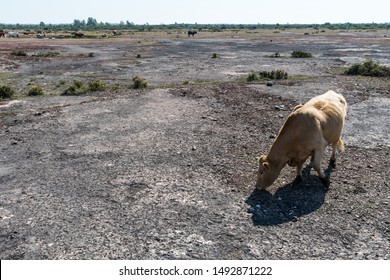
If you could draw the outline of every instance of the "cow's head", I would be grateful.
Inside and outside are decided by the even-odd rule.
[[[278,176],[280,172],[277,168],[273,166],[272,162],[270,162],[267,156],[263,155],[259,158],[259,165],[257,178],[256,187],[258,189],[265,189],[270,186],[271,186]]]

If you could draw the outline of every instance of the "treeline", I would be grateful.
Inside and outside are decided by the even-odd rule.
[[[311,28],[319,30],[320,29],[329,29],[333,30],[342,29],[359,29],[363,30],[374,29],[390,29],[390,23],[345,23],[303,24],[195,24],[178,23],[170,24],[161,24],[157,25],[143,24],[135,24],[132,22],[126,21],[121,21],[118,23],[99,22],[94,18],[90,17],[86,20],[81,20],[75,19],[73,23],[65,24],[45,24],[43,21],[38,24],[0,24],[0,29],[15,30],[36,30],[49,29],[54,31],[59,30],[68,30],[73,31],[82,29],[85,30],[96,30],[115,29],[119,30],[126,29],[130,29],[142,31],[155,30],[178,29],[190,29],[201,30],[205,29],[214,31],[233,30],[238,30],[275,29],[298,29]]]

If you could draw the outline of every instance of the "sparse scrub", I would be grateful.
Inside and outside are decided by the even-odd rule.
[[[275,71],[263,71],[259,73],[260,78],[263,79],[280,80],[284,79],[288,79],[288,74],[286,71],[282,70],[277,70]]]
[[[11,55],[18,56],[27,56],[27,53],[25,51],[21,50],[16,50],[12,51]]]
[[[218,53],[213,53],[212,58],[215,59],[219,57]]]
[[[98,80],[93,80],[95,81],[90,81],[88,84],[88,90],[91,91],[101,91],[105,90],[106,86],[104,83]]]
[[[255,81],[260,79],[259,78],[256,73],[253,72],[251,73],[246,77],[246,81],[249,82]]]
[[[38,52],[33,54],[32,56],[39,57],[53,57],[58,56],[61,54],[58,52],[54,52],[51,51],[47,52]]]
[[[15,93],[15,91],[10,87],[12,86],[6,85],[0,85],[0,99],[8,99],[12,98],[12,97]]]
[[[146,80],[137,76],[132,79],[134,84],[133,85],[132,87],[135,89],[142,89],[147,87],[148,85]]]
[[[87,89],[83,87],[82,86],[82,81],[80,85],[79,81],[80,82],[79,80],[75,80],[73,84],[69,86],[62,92],[62,95],[78,95],[85,94],[87,91]]]
[[[309,52],[302,50],[294,50],[291,55],[294,58],[308,58],[312,57],[312,54]]]
[[[79,80],[77,80],[77,79],[73,81],[73,85],[77,88],[81,88],[83,85],[83,81]]]
[[[387,66],[380,65],[371,60],[368,60],[364,62],[359,64],[354,64],[345,71],[345,74],[350,75],[360,75],[364,76],[381,77],[390,77],[390,67],[385,67]]]
[[[36,96],[43,95],[43,90],[40,86],[36,85],[32,85],[29,89],[28,94],[28,96]]]

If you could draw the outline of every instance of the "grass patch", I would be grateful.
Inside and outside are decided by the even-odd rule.
[[[291,55],[294,58],[308,58],[312,57],[312,54],[309,52],[302,50],[294,50]]]
[[[16,56],[27,56],[27,53],[25,51],[21,50],[15,50],[11,52],[11,55]]]
[[[60,55],[60,53],[58,52],[54,52],[51,51],[47,52],[38,52],[33,54],[32,56],[37,57],[55,57]]]
[[[12,98],[12,97],[15,93],[15,92],[12,88],[11,86],[7,85],[0,85],[0,99],[8,99]]]
[[[93,80],[95,81],[90,81],[88,84],[88,90],[91,91],[95,92],[96,91],[101,91],[105,90],[106,86],[104,83],[98,80]]]
[[[385,67],[387,66],[380,65],[371,60],[368,60],[364,62],[359,64],[354,64],[345,71],[346,76],[347,75],[359,75],[363,76],[380,77],[390,77],[390,67]]]
[[[144,79],[137,76],[132,79],[133,80],[133,84],[132,88],[135,89],[142,89],[147,87],[148,85],[147,81]]]
[[[288,74],[286,71],[282,70],[278,70],[274,71],[263,71],[259,73],[261,79],[266,79],[277,80],[288,79]]]
[[[263,71],[258,73],[253,72],[249,74],[245,77],[245,81],[247,82],[251,82],[259,80],[279,80],[288,79],[288,74],[286,71],[282,70],[274,70],[272,71]]]
[[[36,85],[32,85],[29,89],[28,94],[28,96],[38,96],[43,95],[43,90],[40,86]]]

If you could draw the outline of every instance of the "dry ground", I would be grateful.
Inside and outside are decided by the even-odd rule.
[[[144,34],[103,40],[40,40],[28,38],[0,40],[1,84],[10,83],[22,96],[30,84],[40,83],[48,97],[20,98],[0,105],[0,259],[390,259],[390,188],[388,180],[390,143],[389,120],[389,79],[340,76],[341,68],[368,57],[384,64],[390,65],[388,32],[338,32],[304,35],[299,31],[289,32],[200,34],[193,39],[170,34]],[[268,151],[280,126],[294,106],[330,88],[344,94],[349,104],[348,118],[343,136],[347,150],[339,156],[336,170],[329,170],[331,186],[325,189],[313,171],[306,169],[304,185],[292,189],[293,169],[285,168],[276,183],[266,191],[256,191],[253,187],[256,176],[256,157]],[[110,85],[104,93],[67,97],[58,94],[74,80],[100,79]],[[268,88],[263,82],[248,84],[237,81],[251,71],[282,69],[294,77]],[[132,76],[144,77],[152,87],[143,91],[128,89]],[[295,49],[304,49],[314,53],[312,59],[293,59],[288,56]],[[32,53],[51,50],[61,54],[54,57],[33,57]],[[27,50],[28,57],[14,57],[9,54],[13,48]],[[280,52],[282,58],[270,58],[276,52]]]

